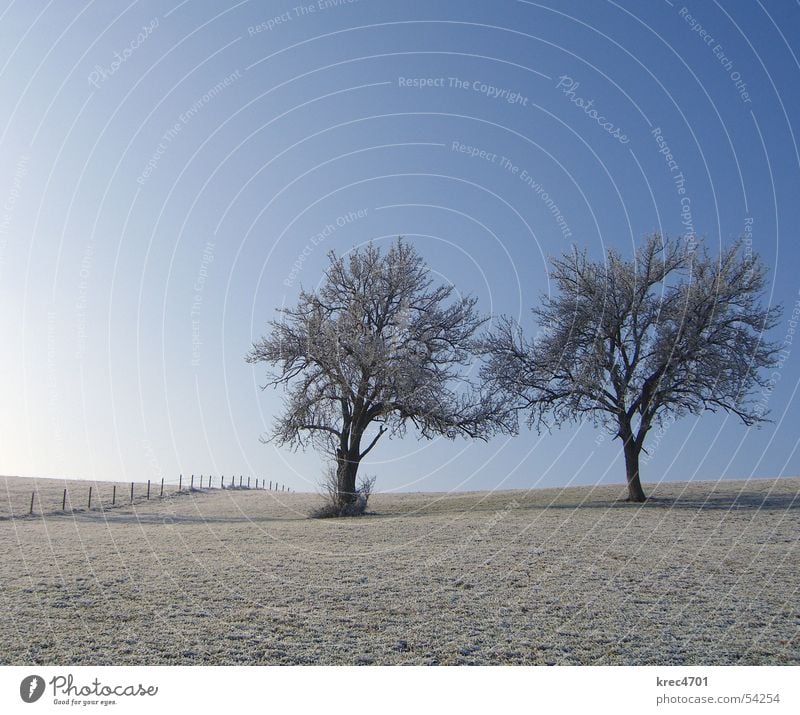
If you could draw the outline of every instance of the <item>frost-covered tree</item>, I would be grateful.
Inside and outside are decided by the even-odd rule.
[[[336,501],[343,507],[357,499],[356,477],[360,463],[384,435],[402,435],[410,423],[427,439],[434,436],[486,438],[503,426],[500,400],[486,398],[466,376],[466,369],[474,359],[474,335],[484,321],[475,312],[475,297],[456,297],[453,286],[434,286],[426,264],[410,244],[399,239],[384,253],[371,243],[342,257],[329,253],[330,262],[320,288],[313,293],[302,289],[297,307],[281,309],[282,318],[271,322],[269,334],[255,343],[245,359],[250,363],[266,363],[272,367],[266,386],[286,388],[285,409],[265,439],[298,448],[310,442],[328,452],[336,463]]]
[[[639,460],[649,430],[655,425],[688,414],[722,410],[737,416],[747,426],[763,421],[764,414],[752,397],[753,390],[768,385],[762,370],[776,364],[778,347],[764,339],[764,333],[776,325],[780,309],[761,307],[766,270],[756,255],[744,251],[740,241],[714,258],[697,242],[669,240],[656,235],[645,240],[630,262],[611,249],[603,262],[591,262],[585,252],[573,251],[554,261],[551,276],[556,291],[533,310],[541,329],[533,341],[528,341],[513,321],[503,318],[485,341],[484,349],[489,356],[484,372],[485,380],[512,399],[515,409],[527,412],[530,425],[540,428],[588,418],[608,428],[622,442],[630,502],[646,500],[640,481]]]

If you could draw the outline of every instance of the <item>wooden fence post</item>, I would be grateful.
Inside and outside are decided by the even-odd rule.
[[[220,480],[220,489],[224,489],[224,475],[221,475]]]
[[[134,497],[134,483],[133,481],[131,482],[130,499],[131,503],[133,503]]]
[[[180,474],[179,477],[179,490],[177,491],[181,491],[182,485],[182,474]]]
[[[250,476],[248,476],[247,488],[250,489],[250,480],[251,480]]]
[[[88,509],[92,509],[91,508],[92,486],[89,486],[88,501]]]
[[[269,485],[269,490],[272,490],[272,480],[270,480]]]
[[[65,488],[63,493],[62,506],[62,511],[66,511],[66,505],[67,489]]]
[[[116,485],[113,485],[112,490],[112,506],[115,505],[116,489]]]
[[[235,484],[235,476],[233,475],[232,474],[231,479],[230,488],[234,488]]]
[[[164,479],[162,476],[161,482],[160,497],[163,497],[164,491]]]
[[[192,490],[194,489],[193,484],[194,475],[192,473],[190,480],[190,490]]]
[[[32,493],[30,505],[30,509],[29,514],[33,515],[33,511],[34,501],[35,491],[32,492]]]
[[[240,475],[239,486],[241,489],[242,485],[242,475]]]
[[[148,501],[150,499],[150,495],[151,481],[152,480],[148,479],[147,484],[147,493],[146,497]]]

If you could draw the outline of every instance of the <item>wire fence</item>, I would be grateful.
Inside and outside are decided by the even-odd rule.
[[[168,480],[164,478],[142,482],[88,482],[84,484],[73,481],[66,486],[56,480],[22,480],[33,482],[34,488],[26,492],[22,484],[17,489],[8,490],[6,502],[0,510],[0,518],[91,511],[100,511],[144,503],[152,500],[169,499],[185,495],[227,490],[283,492],[290,493],[289,487],[276,481],[258,477],[239,475],[180,475],[175,479]]]

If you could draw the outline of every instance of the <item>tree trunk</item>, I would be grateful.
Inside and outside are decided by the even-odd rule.
[[[337,498],[340,504],[348,504],[353,503],[356,499],[356,477],[359,464],[359,459],[357,455],[348,457],[346,453],[337,457]]]
[[[625,457],[627,482],[629,494],[628,501],[641,503],[646,501],[646,497],[640,482],[639,469],[639,463],[640,449],[631,435],[629,438],[624,441],[624,453]]]

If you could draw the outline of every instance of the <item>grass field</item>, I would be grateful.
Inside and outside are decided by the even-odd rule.
[[[61,513],[63,487],[83,496],[88,483],[0,477],[0,664],[121,664],[800,664],[800,479],[644,485],[653,498],[644,505],[623,504],[621,488],[604,487],[482,493],[375,495],[370,504],[373,515],[352,520],[308,520],[305,514],[321,499],[315,495],[238,490],[199,491],[109,508],[111,484],[93,484],[93,508]],[[34,516],[27,516],[32,489],[37,491]]]

